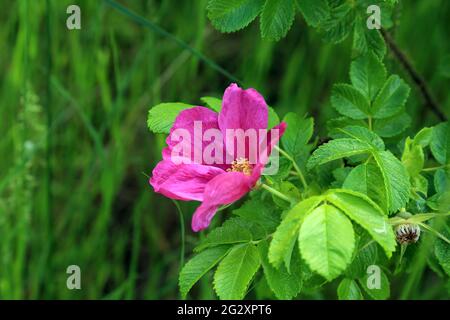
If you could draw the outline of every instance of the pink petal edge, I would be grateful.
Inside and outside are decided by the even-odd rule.
[[[193,200],[202,201],[204,196],[205,186],[215,177],[224,173],[225,171],[217,167],[194,164],[175,164],[169,160],[162,160],[157,165],[152,172],[152,176],[149,181],[150,185],[154,188],[155,192],[162,194],[169,198],[179,200]]]

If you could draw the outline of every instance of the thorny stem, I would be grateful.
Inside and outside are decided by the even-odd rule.
[[[401,50],[397,45],[395,41],[387,31],[383,29],[380,29],[381,33],[387,44],[388,44],[394,55],[399,61],[405,69],[410,76],[413,81],[417,86],[423,97],[427,106],[429,106],[436,115],[441,121],[446,121],[446,116],[441,110],[433,98],[427,85],[425,81],[421,76],[414,68],[412,64]]]
[[[296,172],[299,177],[302,184],[305,189],[309,188],[308,187],[306,181],[302,172],[295,161],[288,153],[277,146],[273,147],[278,150],[282,155],[292,162],[294,168]]]
[[[286,196],[277,190],[263,183],[261,183],[260,186],[264,189],[268,191],[274,195],[288,202],[292,202],[292,199]]]

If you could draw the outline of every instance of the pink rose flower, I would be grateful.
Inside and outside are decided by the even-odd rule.
[[[172,199],[188,201],[193,200],[202,202],[195,212],[192,219],[192,229],[196,232],[208,227],[219,206],[232,203],[240,199],[254,187],[259,179],[273,147],[283,135],[287,125],[283,122],[267,132],[268,118],[268,107],[263,97],[254,89],[243,90],[235,84],[231,84],[225,91],[222,102],[222,108],[219,114],[207,108],[199,106],[184,110],[177,116],[166,142],[167,146],[163,151],[163,160],[159,162],[153,171],[149,182],[156,192]],[[220,163],[212,163],[205,160],[202,152],[212,142],[202,139],[200,143],[194,143],[195,134],[200,135],[193,127],[201,121],[201,134],[210,129],[217,129],[224,135],[220,145],[223,150]],[[245,157],[236,157],[236,147],[230,151],[226,146],[232,143],[225,133],[229,129],[254,129],[258,134],[258,144],[245,142]],[[187,130],[192,138],[180,142],[191,144],[186,146],[191,152],[191,160],[196,153],[201,155],[200,161],[184,163],[180,163],[173,154],[174,148],[181,143],[172,137],[176,129]],[[255,164],[249,161],[250,154],[256,150],[259,150]],[[230,158],[235,161],[227,164],[224,158]],[[265,136],[261,137],[261,129],[266,132]]]

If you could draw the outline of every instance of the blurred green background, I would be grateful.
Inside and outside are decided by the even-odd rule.
[[[351,51],[351,38],[338,45],[324,43],[317,32],[306,26],[299,13],[287,37],[277,43],[261,40],[257,23],[236,34],[222,34],[213,29],[206,15],[206,0],[173,0],[161,1],[133,0],[120,2],[148,21],[144,25],[137,23],[124,13],[102,1],[19,0],[3,2],[0,17],[1,58],[0,145],[0,298],[87,299],[157,299],[178,298],[177,279],[180,260],[180,221],[174,204],[151,190],[147,177],[159,159],[165,137],[152,135],[145,126],[148,108],[160,102],[179,101],[196,104],[202,96],[220,96],[232,80],[175,42],[180,40],[225,69],[247,87],[253,87],[260,91],[281,116],[290,111],[315,116],[317,134],[326,135],[326,120],[335,114],[329,105],[330,89],[334,82],[347,82]],[[396,11],[398,22],[391,31],[397,42],[429,85],[436,100],[446,115],[450,115],[448,65],[450,61],[450,0],[423,0],[419,1],[400,1]],[[389,52],[385,62],[391,73],[398,73],[413,86],[406,108],[413,119],[411,130],[438,123],[438,119],[424,104],[422,98],[406,73]],[[188,228],[195,203],[182,203],[186,225],[186,256],[190,253],[199,236]],[[68,290],[66,268],[73,264],[81,266],[82,290]],[[66,9],[72,3],[81,7],[81,30],[68,30]],[[206,277],[193,293],[193,298],[215,298]],[[425,289],[414,291],[412,298],[434,298],[440,293],[425,284]],[[335,298],[335,290],[310,296],[314,298]],[[152,26],[164,28],[171,36],[167,37]]]

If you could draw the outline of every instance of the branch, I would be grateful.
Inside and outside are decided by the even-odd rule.
[[[441,110],[433,98],[427,85],[424,80],[414,68],[411,63],[406,56],[397,45],[394,40],[386,30],[380,29],[382,35],[388,45],[396,57],[405,69],[419,89],[424,99],[427,107],[428,105],[436,115],[441,121],[445,121],[447,117]]]

